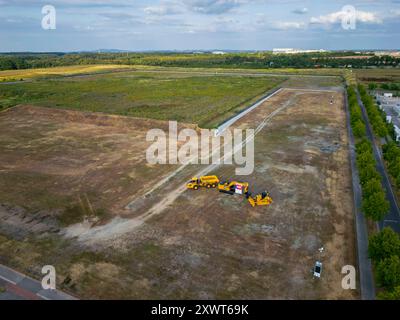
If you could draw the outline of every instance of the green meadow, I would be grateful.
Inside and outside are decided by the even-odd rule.
[[[259,97],[285,80],[285,77],[263,76],[253,76],[206,74],[163,72],[124,71],[120,72],[48,79],[40,79],[29,82],[21,82],[10,84],[0,84],[0,110],[19,104],[27,104],[55,108],[62,108],[83,111],[100,112],[120,115],[163,120],[175,120],[187,123],[195,123],[201,127],[210,128],[215,127],[224,120],[238,112]]]

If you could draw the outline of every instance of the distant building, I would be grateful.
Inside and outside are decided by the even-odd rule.
[[[213,51],[212,54],[217,55],[225,55],[226,53],[222,51]]]
[[[400,55],[400,51],[377,51],[373,53],[377,56],[384,56],[399,57]]]
[[[289,54],[308,53],[318,53],[327,52],[327,51],[323,49],[315,50],[308,50],[289,48],[274,48],[273,50],[273,54]]]
[[[397,108],[395,107],[400,107],[400,99],[399,97],[395,97],[394,98],[393,93],[386,93],[380,94],[382,93],[376,93],[375,97],[378,103],[382,108],[388,107]]]
[[[396,137],[396,141],[400,141],[400,128],[398,126],[394,125]]]

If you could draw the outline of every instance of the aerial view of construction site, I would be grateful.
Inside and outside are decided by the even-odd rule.
[[[399,38],[397,33],[390,42],[365,43],[356,35],[375,22],[372,18],[362,19],[370,9],[367,4],[355,8],[359,26],[350,36],[354,44],[346,43],[347,49],[330,44],[326,49],[311,50],[312,44],[303,45],[309,49],[272,49],[269,43],[254,47],[250,40],[237,50],[197,49],[196,42],[175,48],[153,46],[147,41],[138,40],[138,48],[115,41],[104,45],[96,32],[102,29],[92,21],[93,29],[77,29],[81,34],[75,45],[64,30],[72,17],[62,19],[66,9],[98,10],[99,17],[105,17],[102,8],[112,11],[103,22],[108,25],[117,14],[127,25],[133,21],[100,2],[95,6],[56,1],[39,15],[38,37],[51,37],[52,45],[41,47],[33,40],[21,45],[24,36],[18,31],[0,31],[0,146],[0,300],[377,300],[400,300],[400,52],[390,46]],[[233,1],[182,1],[138,5],[147,17],[154,16],[149,25],[156,29],[161,16],[212,16],[207,12],[215,8],[217,16],[238,15],[253,4]],[[334,7],[329,3],[321,14],[294,1],[293,6],[272,4],[276,10],[284,8],[297,18],[308,17],[312,31],[327,12],[344,7],[339,0]],[[21,5],[12,1],[0,2],[2,18],[12,16]],[[237,42],[206,42],[199,34],[198,46],[206,48],[236,47]],[[392,16],[384,16],[384,5],[376,16],[380,26],[395,20]],[[61,26],[51,28],[53,8]],[[347,30],[337,20],[330,27],[341,29],[345,38]],[[302,47],[298,40],[291,45],[289,40],[275,45]],[[271,32],[289,32],[289,24],[284,28],[273,28]],[[178,2],[182,2],[183,13],[173,13]],[[49,28],[39,24],[44,15],[48,18]],[[28,4],[25,17],[31,17],[34,8]],[[205,31],[194,26],[192,36]],[[305,33],[308,27],[302,25],[297,31]],[[109,46],[127,50],[98,49]]]

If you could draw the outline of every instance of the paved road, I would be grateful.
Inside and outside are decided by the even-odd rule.
[[[77,299],[65,293],[58,290],[44,290],[41,285],[41,283],[7,267],[0,265],[0,300],[75,300]]]
[[[273,91],[266,94],[251,105],[247,108],[242,111],[238,114],[227,120],[219,126],[216,130],[216,135],[220,135],[228,128],[244,116],[249,113],[272,97],[277,94],[283,90],[282,88],[277,88],[273,90]]]
[[[344,96],[346,109],[350,152],[350,158],[352,173],[353,194],[355,211],[356,227],[357,247],[360,285],[361,297],[362,300],[374,300],[376,295],[375,291],[375,287],[371,261],[368,257],[368,232],[366,219],[361,210],[362,202],[362,195],[358,172],[356,165],[356,158],[355,145],[350,123],[350,115],[347,95],[345,92]]]
[[[395,195],[393,191],[391,183],[385,169],[383,157],[379,148],[376,143],[371,126],[369,122],[367,113],[365,107],[362,102],[359,93],[357,89],[357,98],[362,110],[363,117],[366,124],[367,131],[367,135],[368,139],[372,142],[374,155],[377,162],[377,169],[382,177],[383,186],[386,192],[386,197],[389,202],[390,206],[390,211],[383,221],[379,222],[379,228],[382,229],[385,227],[390,227],[398,233],[400,234],[400,211],[396,199]]]

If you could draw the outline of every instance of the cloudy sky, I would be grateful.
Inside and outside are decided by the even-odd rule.
[[[105,49],[144,50],[186,50],[209,49],[264,50],[284,47],[310,49],[400,49],[400,0],[361,0],[357,1],[345,0],[220,0],[51,0],[0,0],[0,52],[17,51],[71,51]],[[56,30],[46,30],[42,28],[42,20],[45,15],[41,12],[44,5],[53,5],[56,11]],[[343,8],[346,4],[354,7],[356,20],[355,29],[343,28],[342,24],[349,16]]]

